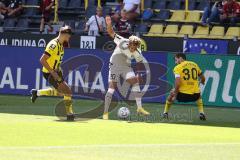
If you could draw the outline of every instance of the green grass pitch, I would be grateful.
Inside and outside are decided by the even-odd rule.
[[[145,104],[144,107],[152,113],[152,117],[144,122],[144,117],[133,118],[132,121],[121,121],[116,118],[116,110],[111,113],[111,120],[105,121],[100,119],[84,120],[73,122],[60,121],[54,114],[54,105],[61,99],[57,98],[39,98],[34,105],[30,103],[29,97],[17,96],[6,96],[0,95],[0,160],[103,160],[185,160],[240,160],[240,110],[232,108],[205,108],[208,120],[206,122],[202,122],[198,119],[196,106],[182,105],[176,105],[171,108],[172,118],[168,121],[161,120],[159,115],[163,109],[163,105],[157,104]],[[74,104],[75,110],[79,112],[89,110],[100,102],[87,100],[75,100]],[[131,107],[132,116],[135,114],[135,107]]]

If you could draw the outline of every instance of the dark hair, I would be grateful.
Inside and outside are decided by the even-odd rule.
[[[176,58],[180,58],[180,57],[184,59],[185,61],[186,59],[186,55],[182,53],[179,53],[175,55]]]

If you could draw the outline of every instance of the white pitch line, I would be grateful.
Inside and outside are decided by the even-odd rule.
[[[112,148],[131,147],[139,148],[146,147],[186,147],[205,146],[232,146],[239,145],[240,147],[240,143],[197,143],[193,144],[107,144],[91,145],[87,145],[69,146],[27,146],[9,147],[5,147],[1,146],[0,148],[0,152],[2,150],[34,150],[51,149],[74,149],[93,148]]]

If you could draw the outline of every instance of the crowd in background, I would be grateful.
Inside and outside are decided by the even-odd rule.
[[[23,11],[22,0],[0,0],[0,19],[3,20],[9,17],[16,17],[20,15]]]
[[[0,20],[3,21],[4,19],[11,18],[16,18],[22,15],[24,10],[22,0],[0,0]],[[56,0],[40,0],[39,3],[39,11],[41,15],[40,28],[40,33],[42,33],[44,31],[44,27],[46,23],[49,27],[51,32],[52,28],[50,20],[51,14],[53,10],[54,2]]]
[[[124,37],[128,37],[132,31],[131,22],[135,22],[133,21],[140,16],[140,5],[141,1],[139,0],[118,0],[118,4],[115,9],[112,13],[110,13],[114,23],[114,27],[116,32],[120,35]],[[88,31],[88,35],[91,35],[98,36],[102,35],[105,30],[106,30],[106,26],[105,21],[103,17],[102,8],[98,7],[96,11],[96,15],[94,15],[87,21],[85,31]]]
[[[206,3],[206,8],[205,6],[203,15],[202,19],[202,23],[203,25],[207,25],[213,23],[220,23],[224,25],[225,24],[229,24],[229,22],[232,26],[236,25],[236,23],[240,22],[240,5],[237,1],[233,0],[224,0],[216,1],[211,7],[211,1],[209,0]]]
[[[218,23],[223,25],[225,24],[229,24],[233,26],[240,22],[240,7],[239,3],[235,0],[206,0],[206,5],[203,12],[202,20],[202,25],[207,26],[205,25],[210,25],[214,23]],[[133,27],[135,20],[141,16],[140,10],[141,0],[117,0],[117,4],[114,10],[112,10],[110,14],[114,23],[114,27],[117,33],[124,37],[128,37]],[[103,12],[103,8],[97,6],[96,14],[92,15],[87,21],[85,25],[85,30],[89,35],[98,36],[104,35],[105,29],[106,31],[106,26]],[[24,9],[22,0],[0,0],[0,21],[9,18],[17,17],[21,15]],[[51,14],[53,11],[54,4],[54,0],[39,0],[39,11],[41,14],[41,18],[39,30],[41,34],[44,30],[45,25],[48,25],[49,31],[50,33],[53,29],[51,22]]]

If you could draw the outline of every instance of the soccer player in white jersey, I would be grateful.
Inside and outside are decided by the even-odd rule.
[[[141,39],[135,36],[130,36],[128,40],[118,35],[113,31],[111,19],[108,15],[106,18],[107,30],[108,34],[113,38],[114,38],[114,41],[117,45],[110,59],[109,73],[109,77],[108,79],[109,83],[109,87],[107,92],[105,96],[105,101],[103,119],[107,120],[108,118],[108,110],[111,103],[112,97],[113,94],[117,86],[118,80],[119,82],[119,77],[122,76],[128,83],[132,85],[132,90],[134,94],[137,106],[137,113],[145,115],[149,115],[150,113],[143,109],[141,96],[142,96],[139,84],[141,78],[139,74],[136,75],[131,67],[131,59],[135,59],[137,63],[141,63],[146,62],[145,58],[143,57],[139,48],[140,47]]]

